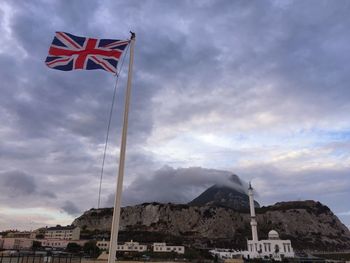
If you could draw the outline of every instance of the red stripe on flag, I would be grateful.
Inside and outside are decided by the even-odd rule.
[[[49,66],[58,62],[65,62],[70,60],[72,58],[66,58],[68,59],[55,60],[50,62],[46,62],[47,65]]]
[[[106,63],[100,60],[96,57],[95,56],[91,56],[91,58],[95,60],[100,64],[102,64],[102,66],[103,66],[109,71],[113,73],[117,72],[114,70],[115,69],[109,67]]]
[[[117,42],[111,43],[107,45],[106,45],[102,47],[107,47],[107,48],[111,46],[116,46],[123,45],[129,43],[129,41],[125,41],[123,42]]]
[[[115,57],[113,58],[119,59],[122,53],[121,51],[115,50],[110,50],[92,49],[88,50],[84,49],[76,51],[74,50],[68,50],[55,47],[51,46],[49,50],[49,55],[54,56],[66,56],[79,55],[83,53],[94,55],[100,55],[108,57]]]
[[[86,58],[89,54],[93,54],[93,52],[95,49],[97,41],[97,39],[88,39],[88,41],[85,50],[84,50],[85,52],[79,54],[75,63],[75,68],[78,69],[83,69],[84,67],[84,63],[86,59]]]

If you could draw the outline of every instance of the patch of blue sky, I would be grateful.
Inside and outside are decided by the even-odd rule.
[[[237,164],[243,161],[255,162],[259,163],[268,161],[279,156],[291,158],[287,153],[293,153],[298,154],[292,158],[300,158],[314,160],[328,156],[332,162],[338,163],[341,158],[350,156],[342,144],[343,141],[349,141],[350,135],[349,130],[341,131],[314,129],[303,129],[305,130],[291,131],[285,133],[281,130],[273,132],[267,132],[263,131],[259,132],[235,133],[235,132],[230,133],[218,131],[216,132],[204,132],[198,131],[182,133],[174,137],[164,144],[156,146],[155,153],[163,162],[177,163],[180,165],[198,166],[205,165],[205,167],[222,168],[232,167]]]
[[[293,132],[283,133],[284,132],[268,133],[255,133],[247,134],[245,137],[244,143],[254,146],[261,146],[282,145],[285,147],[298,147],[296,148],[305,147],[309,147],[322,145],[326,143],[335,142],[350,141],[350,130],[343,130],[339,131],[329,130],[312,129],[308,130],[301,130]]]
[[[350,141],[350,130],[345,130],[347,131],[337,131],[325,132],[325,137],[326,137],[335,141]]]

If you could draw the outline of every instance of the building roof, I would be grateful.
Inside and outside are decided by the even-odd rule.
[[[277,231],[273,230],[271,230],[268,234],[269,239],[279,239],[279,235]]]
[[[72,230],[78,227],[74,226],[62,226],[58,225],[54,227],[50,227],[45,230],[53,230],[51,231],[60,230]]]

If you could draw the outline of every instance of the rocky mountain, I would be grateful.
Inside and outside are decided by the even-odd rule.
[[[214,185],[206,190],[199,196],[187,204],[192,205],[199,206],[206,205],[217,206],[228,207],[232,208],[236,210],[244,210],[249,209],[249,198],[247,194],[236,190],[230,187],[217,185]],[[255,201],[255,207],[258,208],[260,207],[259,203]]]
[[[142,242],[162,241],[176,243],[184,243],[191,246],[204,248],[213,247],[241,248],[246,250],[246,239],[251,237],[249,211],[238,211],[229,207],[207,205],[201,206],[152,203],[146,203],[140,205],[124,207],[121,212],[120,241],[126,241],[132,239]],[[295,249],[333,250],[338,249],[350,249],[350,232],[327,207],[318,202],[312,201],[281,202],[274,205],[257,209],[258,230],[260,238],[266,238],[269,230],[274,229],[280,233],[281,238],[290,238]],[[102,209],[91,209],[78,218],[74,220],[73,224],[82,228],[82,235],[93,237],[107,236],[111,226],[113,208],[104,208]]]
[[[234,174],[228,177],[228,180],[225,185],[220,185],[218,184],[214,185],[206,190],[196,198],[187,204],[196,206],[209,205],[216,206],[229,207],[238,210],[244,210],[249,209],[249,198],[247,194],[246,195],[246,190],[243,184],[238,176]],[[261,207],[255,200],[255,208]]]

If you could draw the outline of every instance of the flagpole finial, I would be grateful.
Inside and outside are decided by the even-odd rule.
[[[135,39],[136,36],[134,32],[130,31],[131,36],[130,39]]]

